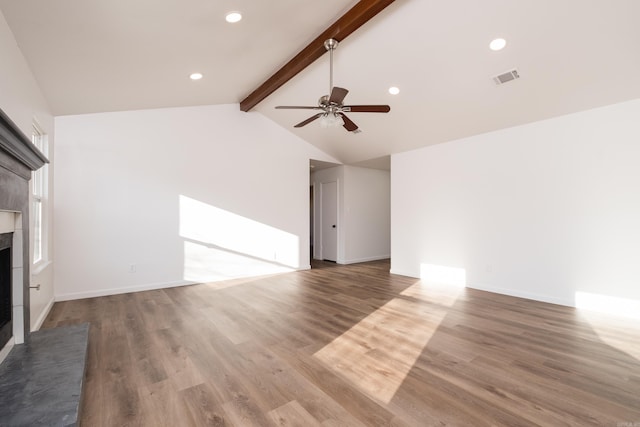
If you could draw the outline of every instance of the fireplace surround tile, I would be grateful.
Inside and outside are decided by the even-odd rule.
[[[20,283],[23,278],[23,266],[15,267],[15,265],[12,269],[12,274],[13,278],[12,279],[13,283]],[[18,286],[13,288],[13,297],[14,301],[24,301],[24,287]],[[16,252],[18,251],[13,251]]]
[[[9,232],[13,232],[15,229],[15,214],[12,212],[4,212],[0,211],[0,234]]]
[[[12,258],[12,268],[22,268],[23,266],[24,259],[22,251],[13,251]],[[13,239],[13,246],[15,247],[22,248],[23,240],[22,232],[14,232]]]

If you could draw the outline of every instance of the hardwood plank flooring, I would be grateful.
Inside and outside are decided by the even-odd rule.
[[[42,327],[47,328],[90,321],[89,348],[81,426],[418,426],[640,426],[640,324],[559,306],[473,290],[423,284],[416,279],[388,274],[388,260],[345,266],[319,262],[310,270],[279,275],[56,303]]]

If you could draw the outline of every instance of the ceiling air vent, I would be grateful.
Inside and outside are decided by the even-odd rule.
[[[520,78],[519,71],[518,73],[517,69],[513,69],[511,70],[496,76],[493,79],[497,86]]]

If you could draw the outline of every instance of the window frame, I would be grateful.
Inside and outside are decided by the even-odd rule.
[[[48,254],[48,217],[47,213],[48,195],[48,165],[46,164],[39,169],[32,172],[32,179],[30,185],[31,227],[32,235],[31,239],[32,245],[32,250],[30,254],[32,266],[36,274],[49,263]],[[39,124],[34,120],[32,127],[32,142],[46,157],[48,154],[48,137]]]

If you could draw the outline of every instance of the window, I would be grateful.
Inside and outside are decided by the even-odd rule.
[[[40,264],[46,261],[46,235],[45,231],[46,219],[46,208],[48,184],[47,179],[47,165],[45,165],[33,173],[32,180],[32,210],[31,214],[33,222],[33,261],[34,265]],[[34,123],[32,133],[32,143],[46,156],[48,151],[47,142],[47,137],[38,125]]]

